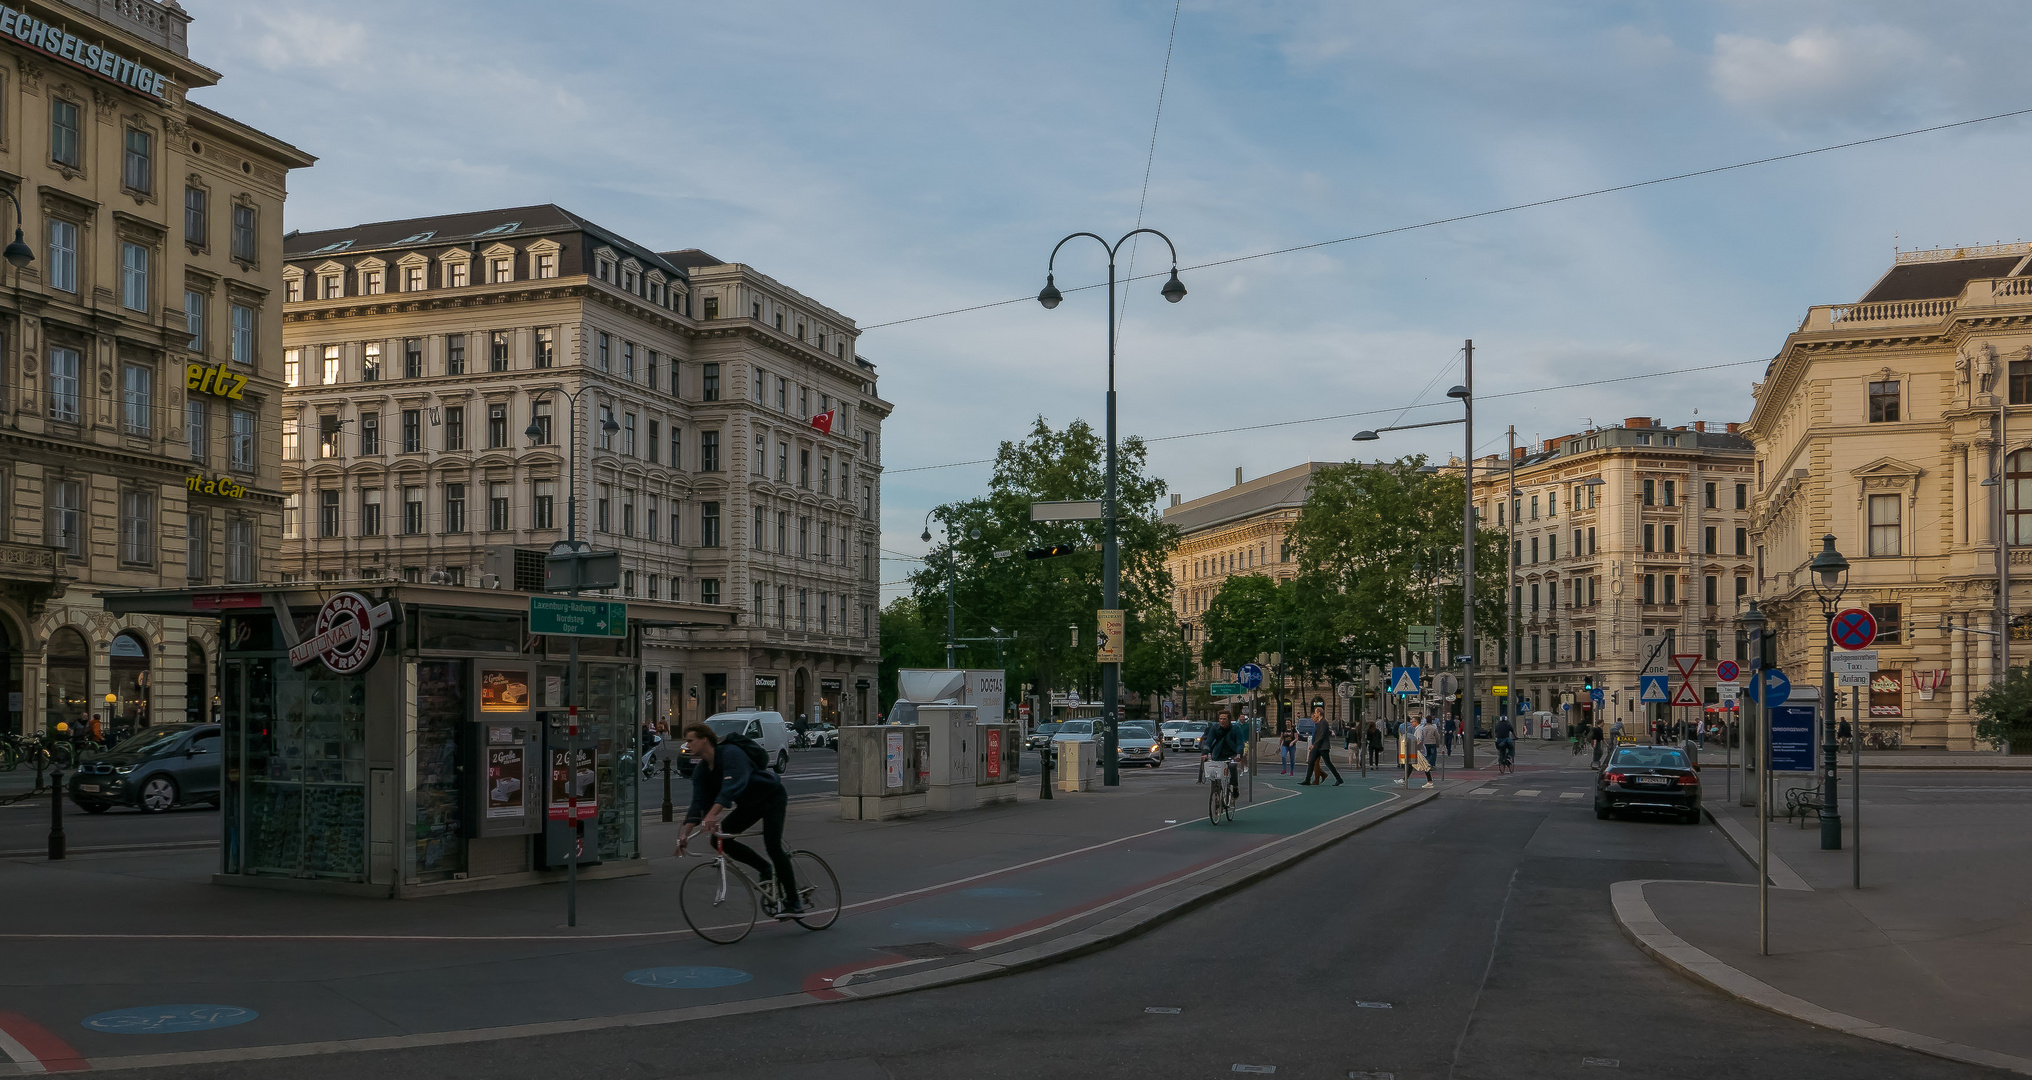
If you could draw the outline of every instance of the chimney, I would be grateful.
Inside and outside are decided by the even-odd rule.
[[[1693,426],[1696,432],[1704,433],[1707,429],[1707,421],[1695,421]]]
[[[1182,495],[1174,493],[1171,496],[1170,506],[1175,507],[1180,505],[1182,501]]]
[[[1726,424],[1726,432],[1730,434],[1738,434],[1740,431],[1740,424],[1735,422],[1730,422]]]
[[[1520,461],[1524,460],[1528,453],[1528,447],[1517,447],[1512,450],[1513,460]]]
[[[1642,429],[1651,427],[1651,421],[1649,417],[1631,417],[1625,419],[1623,427],[1633,429]]]
[[[1550,453],[1557,449],[1559,439],[1548,439],[1542,441],[1542,452]]]
[[[1235,486],[1240,487],[1243,482],[1243,468],[1238,466],[1235,470]]]

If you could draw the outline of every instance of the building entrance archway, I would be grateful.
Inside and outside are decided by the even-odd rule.
[[[151,722],[150,698],[151,686],[149,648],[139,635],[129,630],[116,635],[109,644],[110,688],[109,694],[112,699],[106,702],[105,723],[109,729],[132,731],[148,726]]]
[[[75,729],[87,720],[90,691],[90,657],[88,644],[82,634],[70,627],[61,627],[51,633],[45,648],[45,729],[53,732],[57,723],[67,723]]]

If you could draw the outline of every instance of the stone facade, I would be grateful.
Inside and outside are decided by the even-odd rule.
[[[1741,658],[1734,617],[1751,588],[1750,535],[1752,484],[1750,443],[1732,424],[1669,427],[1640,416],[1615,427],[1589,430],[1514,450],[1516,498],[1506,506],[1513,475],[1500,454],[1476,460],[1475,489],[1479,520],[1511,537],[1517,663],[1508,678],[1519,709],[1560,713],[1563,695],[1573,695],[1569,719],[1593,720],[1586,684],[1604,688],[1604,712],[1641,731],[1648,719],[1639,698],[1639,673],[1647,648],[1669,633],[1673,652],[1703,656],[1693,683],[1705,704],[1718,701],[1714,662]],[[1485,723],[1499,711],[1491,686],[1504,676],[1501,665],[1484,662],[1476,676]],[[1501,642],[1487,642],[1477,655],[1501,659],[1505,652]]]
[[[1813,306],[1754,388],[1756,404],[1746,431],[1756,443],[1755,538],[1759,597],[1779,636],[1780,662],[1796,689],[1819,685],[1825,622],[1805,568],[1828,534],[1852,565],[1840,606],[1869,608],[1896,631],[1879,638],[1880,673],[1860,706],[1868,728],[1898,733],[1905,745],[1976,750],[1969,701],[1997,676],[1999,632],[2015,609],[1999,600],[1999,555],[2012,575],[2032,569],[2032,419],[2018,410],[2032,399],[2032,244],[1904,252],[1859,303]],[[2013,661],[2020,664],[2032,650],[2021,630],[2011,630]],[[1941,631],[1945,618],[1990,634]],[[1986,486],[2002,466],[2004,486]]]
[[[566,536],[573,503],[570,439],[577,439],[576,536],[622,557],[621,595],[730,606],[744,613],[739,628],[648,627],[643,656],[645,714],[675,721],[750,706],[853,723],[872,716],[878,645],[876,607],[881,425],[891,407],[877,395],[874,366],[856,355],[852,320],[756,271],[694,250],[654,252],[553,205],[371,224],[291,235],[288,267],[285,573],[316,582],[401,580],[540,592],[544,552]]]
[[[268,576],[281,525],[280,445],[282,226],[287,172],[315,160],[287,144],[189,101],[185,94],[221,78],[186,55],[184,10],[149,1],[11,2],[0,16],[0,175],[32,256],[0,293],[0,677],[7,695],[0,721],[10,731],[67,722],[129,727],[208,716],[216,633],[210,620],[108,614],[93,594],[102,590],[261,581]]]

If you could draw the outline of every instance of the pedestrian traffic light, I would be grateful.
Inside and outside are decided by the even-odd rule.
[[[1594,678],[1591,674],[1584,677],[1584,690],[1591,693],[1594,688]]]

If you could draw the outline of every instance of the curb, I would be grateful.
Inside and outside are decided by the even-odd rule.
[[[1619,930],[1644,953],[1683,976],[1737,1000],[1810,1025],[1949,1060],[1993,1068],[2032,1077],[2032,1060],[1885,1026],[1819,1006],[1778,989],[1728,965],[1679,938],[1658,920],[1643,895],[1643,887],[1654,882],[1753,887],[1731,883],[1658,879],[1636,879],[1611,884],[1612,905]]]
[[[1265,846],[1299,843],[1280,854],[1264,860],[1262,848],[1234,857],[1245,861],[1222,872],[1218,864],[1199,873],[1215,872],[1215,878],[1182,888],[1177,880],[1153,887],[1156,892],[1174,891],[1094,925],[1043,943],[975,957],[959,964],[838,987],[823,998],[804,992],[676,1009],[489,1028],[479,1028],[344,1040],[93,1058],[85,1066],[103,1072],[174,1066],[206,1065],[467,1044],[620,1028],[658,1026],[726,1016],[755,1014],[898,994],[1014,974],[1062,962],[1111,947],[1273,875],[1383,821],[1438,798],[1439,788],[1353,811]],[[0,1059],[0,1077],[24,1073]]]
[[[1748,861],[1753,869],[1756,867],[1755,838],[1749,835],[1742,825],[1731,818],[1726,818],[1716,815],[1704,805],[1702,811],[1710,821],[1718,827],[1729,841]],[[1811,886],[1773,852],[1770,856],[1769,877],[1772,887],[1783,890],[1796,891],[1813,891]]]

